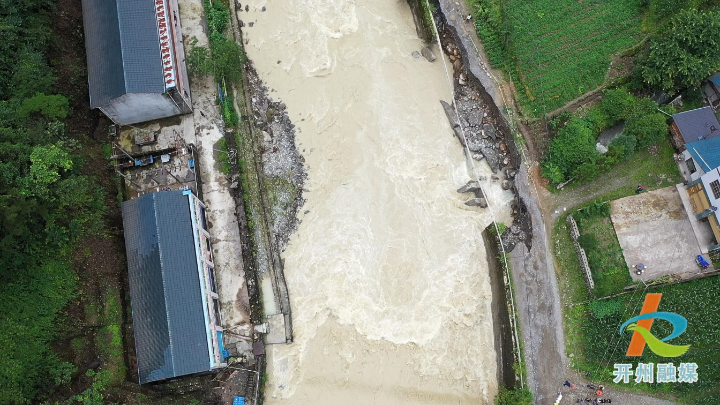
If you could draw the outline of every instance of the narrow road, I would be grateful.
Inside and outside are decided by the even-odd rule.
[[[583,203],[621,187],[632,173],[618,173],[609,181],[597,181],[568,193],[552,194],[537,183],[537,177],[528,172],[527,165],[523,163],[515,179],[518,193],[524,201],[532,219],[532,246],[530,250],[520,243],[510,254],[511,270],[514,286],[527,373],[526,384],[533,393],[536,404],[551,404],[559,392],[563,393],[563,403],[573,403],[582,398],[590,397],[590,389],[584,388],[588,382],[581,379],[577,373],[570,368],[565,353],[563,321],[553,255],[550,243],[552,226],[564,207],[572,207]],[[487,58],[481,54],[481,47],[473,24],[465,22],[468,11],[464,1],[440,0],[440,9],[458,37],[458,43],[465,49],[470,70],[486,88],[498,106],[500,111],[504,111],[504,95],[487,67]],[[612,399],[614,404],[665,405],[672,402],[636,394],[619,392],[611,388],[606,388],[604,397]],[[565,380],[573,381],[578,388],[571,389],[561,386]]]

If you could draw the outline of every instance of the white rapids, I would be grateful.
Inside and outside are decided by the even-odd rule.
[[[324,405],[367,404],[490,404],[498,388],[488,269],[481,231],[492,222],[490,211],[464,206],[469,196],[454,191],[471,179],[461,146],[453,135],[439,100],[452,100],[441,59],[432,64],[412,54],[422,48],[406,0],[250,0],[250,11],[237,13],[244,22],[247,54],[276,99],[284,101],[298,130],[297,143],[307,162],[308,177],[300,224],[283,255],[292,305],[295,343],[269,347],[268,404]],[[500,220],[509,221],[507,206],[512,196],[490,180],[484,184]],[[490,178],[486,163],[478,169]]]

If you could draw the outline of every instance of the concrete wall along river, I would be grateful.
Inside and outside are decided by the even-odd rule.
[[[293,311],[294,344],[269,346],[268,404],[490,404],[498,386],[493,336],[490,281],[481,232],[491,221],[490,211],[464,206],[467,197],[454,191],[471,179],[461,146],[454,137],[439,100],[452,100],[441,59],[432,64],[412,54],[424,46],[416,33],[407,3],[401,0],[288,0],[272,2],[251,0],[238,16],[243,21],[248,55],[275,98],[282,99],[298,129],[297,143],[307,162],[308,178],[300,224],[283,255]],[[508,204],[511,195],[488,181],[483,183],[497,209]],[[480,174],[490,175],[485,164]]]

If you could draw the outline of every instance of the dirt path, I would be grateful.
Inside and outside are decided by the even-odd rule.
[[[607,194],[624,186],[628,183],[629,178],[633,177],[637,170],[620,173],[611,173],[599,179],[571,190],[564,191],[557,193],[552,193],[544,187],[538,187],[538,193],[542,202],[543,213],[553,222],[567,210],[589,202],[603,195]],[[540,175],[538,167],[534,167],[532,175],[536,184],[539,184]]]

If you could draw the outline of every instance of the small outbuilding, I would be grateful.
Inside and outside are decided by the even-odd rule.
[[[222,329],[214,276],[214,264],[203,204],[189,189],[148,193],[122,203],[122,211],[129,276],[132,316],[139,380],[140,384],[208,371],[227,366],[224,362],[226,352],[222,344]]]
[[[690,110],[672,115],[672,122],[670,126],[670,130],[672,135],[672,140],[676,148],[682,152],[685,148],[685,144],[699,141],[716,137],[720,135],[720,124],[711,107],[704,107],[698,109]]]
[[[717,110],[720,109],[720,71],[708,78],[704,84],[703,89],[704,95],[707,101],[713,109]]]
[[[116,124],[125,125],[154,120],[191,112],[191,98],[185,62],[177,0],[82,0],[88,71],[88,79],[91,108],[98,108]]]

